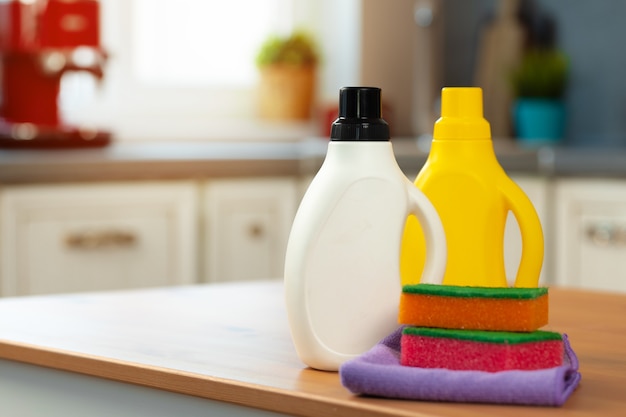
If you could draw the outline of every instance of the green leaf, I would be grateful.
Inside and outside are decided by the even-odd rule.
[[[298,66],[315,65],[319,62],[319,55],[316,44],[311,35],[301,31],[296,31],[286,37],[271,35],[262,45],[256,57],[256,62],[257,66],[261,67],[274,64],[281,64]]]
[[[511,74],[511,82],[516,96],[521,97],[533,97],[560,98],[564,94],[567,84],[569,66],[569,62],[566,56],[561,52],[555,49],[547,49],[533,49],[529,51],[524,55],[520,64]]]

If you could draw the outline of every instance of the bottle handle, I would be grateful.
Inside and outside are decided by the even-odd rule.
[[[412,183],[407,180],[407,188],[409,200],[409,213],[414,215],[420,223],[424,234],[426,246],[426,257],[424,267],[420,281],[421,283],[438,284],[442,284],[446,266],[447,258],[447,247],[444,229],[439,216],[435,208],[427,197]]]
[[[521,256],[514,286],[519,287],[533,288],[538,286],[544,255],[544,239],[540,221],[537,213],[532,203],[526,194],[511,180],[510,185],[503,188],[503,194],[508,206],[513,213],[519,226],[522,242],[522,247]]]

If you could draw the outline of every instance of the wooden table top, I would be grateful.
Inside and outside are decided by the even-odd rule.
[[[572,345],[579,357],[582,382],[562,408],[419,402],[357,397],[349,393],[340,383],[337,373],[310,370],[298,360],[290,338],[283,301],[282,283],[277,281],[230,284],[217,284],[99,293],[21,297],[0,299],[0,358],[17,361],[284,413],[305,416],[486,416],[591,415],[596,416],[623,415],[626,409],[626,295],[554,288],[550,290],[550,329],[568,334]]]

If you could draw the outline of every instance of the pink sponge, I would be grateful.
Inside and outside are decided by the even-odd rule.
[[[454,370],[478,370],[493,372],[516,369],[521,370],[532,370],[556,367],[563,364],[564,348],[562,338],[558,332],[537,331],[528,333],[514,332],[479,331],[414,327],[405,327],[401,338],[400,361],[402,365],[426,368],[444,368]]]

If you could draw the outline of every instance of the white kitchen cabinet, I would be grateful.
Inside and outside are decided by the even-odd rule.
[[[0,290],[2,296],[116,289],[191,283],[196,281],[197,215],[197,186],[192,182],[151,182],[5,186],[0,191]]]
[[[626,291],[626,181],[617,179],[562,179],[557,181],[555,197],[556,269],[556,279],[558,284],[593,289],[616,291]]]
[[[204,281],[210,282],[278,278],[283,276],[284,258],[288,237],[299,199],[299,190],[297,178],[230,179],[208,181],[204,189],[203,204],[204,241],[203,260]]]

